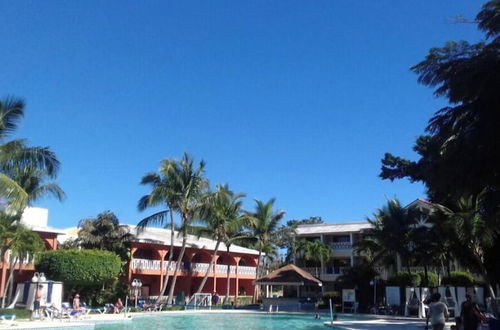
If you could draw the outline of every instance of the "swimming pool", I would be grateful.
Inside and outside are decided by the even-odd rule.
[[[132,321],[126,321],[114,323],[98,323],[94,326],[96,330],[116,330],[125,328],[128,330],[165,329],[188,330],[194,329],[215,330],[227,329],[262,330],[268,329],[285,330],[299,329],[312,330],[320,330],[333,329],[325,327],[323,323],[328,320],[328,314],[322,314],[321,320],[316,320],[312,314],[294,314],[280,313],[276,314],[258,313],[229,313],[178,313],[152,314],[141,316],[133,316]],[[345,316],[341,316],[341,319],[350,320],[360,319],[359,317]]]

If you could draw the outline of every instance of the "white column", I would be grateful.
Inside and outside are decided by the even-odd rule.
[[[353,240],[353,236],[352,232],[348,235],[350,235],[351,253],[351,257],[350,255],[351,262],[349,263],[351,263],[351,267],[354,266],[354,249],[352,248]]]

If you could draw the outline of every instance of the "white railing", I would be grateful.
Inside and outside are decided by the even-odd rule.
[[[161,260],[137,259],[132,259],[131,264],[131,269],[152,270],[160,270],[161,266]],[[181,271],[191,271],[200,273],[204,273],[208,270],[209,263],[190,263],[190,269],[185,269],[185,264],[186,263],[182,262],[179,269]],[[236,266],[231,265],[231,266],[220,264],[215,264],[215,272],[218,274],[227,274],[228,266],[231,274],[236,274]],[[256,267],[239,266],[238,271],[239,274],[248,275],[256,275]],[[168,271],[175,272],[176,263],[175,261],[171,261]],[[163,261],[163,270],[167,272],[167,261]]]
[[[352,243],[350,242],[331,242],[330,245],[335,251],[335,249],[339,250],[352,249]]]
[[[191,263],[191,271],[195,272],[204,273],[207,271],[209,264],[207,263]]]
[[[218,274],[227,274],[228,266],[228,265],[217,264],[216,266],[215,264],[215,272]]]
[[[152,270],[160,270],[160,260],[139,259],[138,259],[132,259],[131,265],[133,269]]]
[[[256,275],[256,267],[243,266],[239,266],[238,270],[239,274],[248,275]]]

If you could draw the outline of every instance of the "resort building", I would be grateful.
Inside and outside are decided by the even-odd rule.
[[[364,257],[355,251],[355,244],[361,240],[369,233],[371,226],[367,221],[356,222],[302,225],[298,226],[296,233],[296,238],[314,241],[315,240],[320,241],[330,246],[332,250],[332,258],[328,261],[324,261],[319,264],[314,262],[304,260],[299,252],[295,257],[295,264],[311,273],[322,281],[326,291],[341,276],[347,273],[349,268],[360,263],[364,262]],[[404,208],[412,208],[416,210],[420,216],[417,225],[421,225],[428,226],[427,220],[432,208],[432,203],[422,199],[417,199]],[[383,267],[376,267],[381,278],[386,279],[390,275],[388,270]],[[423,267],[411,267],[413,271],[423,271]],[[398,262],[397,269],[401,271],[402,267],[399,257]]]
[[[128,280],[129,284],[135,279],[142,281],[141,293],[142,297],[156,296],[160,293],[165,274],[173,275],[178,257],[181,250],[182,238],[175,234],[173,261],[167,270],[167,264],[170,247],[171,231],[167,229],[153,228],[146,228],[142,231],[138,231],[135,227],[130,227],[132,233],[136,235],[136,239],[132,243],[131,253],[132,257],[128,272]],[[213,267],[210,269],[208,279],[204,286],[202,292],[207,293],[217,292],[221,296],[226,295],[227,278],[229,275],[230,285],[229,295],[235,297],[253,294],[253,282],[256,278],[256,268],[258,260],[258,251],[246,248],[233,244],[228,248],[221,242]],[[186,296],[191,295],[196,292],[209,266],[211,257],[216,245],[216,241],[210,239],[189,235],[187,239],[186,249],[180,266],[174,294],[176,295],[182,291]]]
[[[21,221],[24,225],[38,234],[44,242],[46,250],[53,250],[57,249],[58,243],[58,236],[65,234],[65,232],[48,226],[48,210],[43,208],[27,207],[22,216]],[[14,283],[17,283],[30,280],[34,274],[34,265],[25,260],[21,260],[14,265]],[[5,288],[10,268],[11,258],[9,251],[3,256],[0,265],[0,297],[3,297],[5,293]]]

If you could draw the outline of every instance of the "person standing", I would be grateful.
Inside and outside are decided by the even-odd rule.
[[[429,313],[431,325],[433,330],[443,330],[445,326],[445,323],[449,316],[448,308],[444,303],[440,301],[441,297],[440,293],[434,293],[432,296],[430,305],[429,306]]]
[[[41,312],[41,302],[43,295],[43,285],[39,285],[36,290],[35,292],[34,299],[33,308],[33,312],[32,319],[37,318],[41,318],[42,313]]]
[[[212,298],[212,305],[216,306],[219,300],[219,296],[218,296],[217,292],[214,292]]]
[[[461,313],[460,315],[464,330],[476,330],[483,317],[476,303],[472,302],[472,296],[469,292],[466,295],[466,301],[463,302],[461,306]]]

